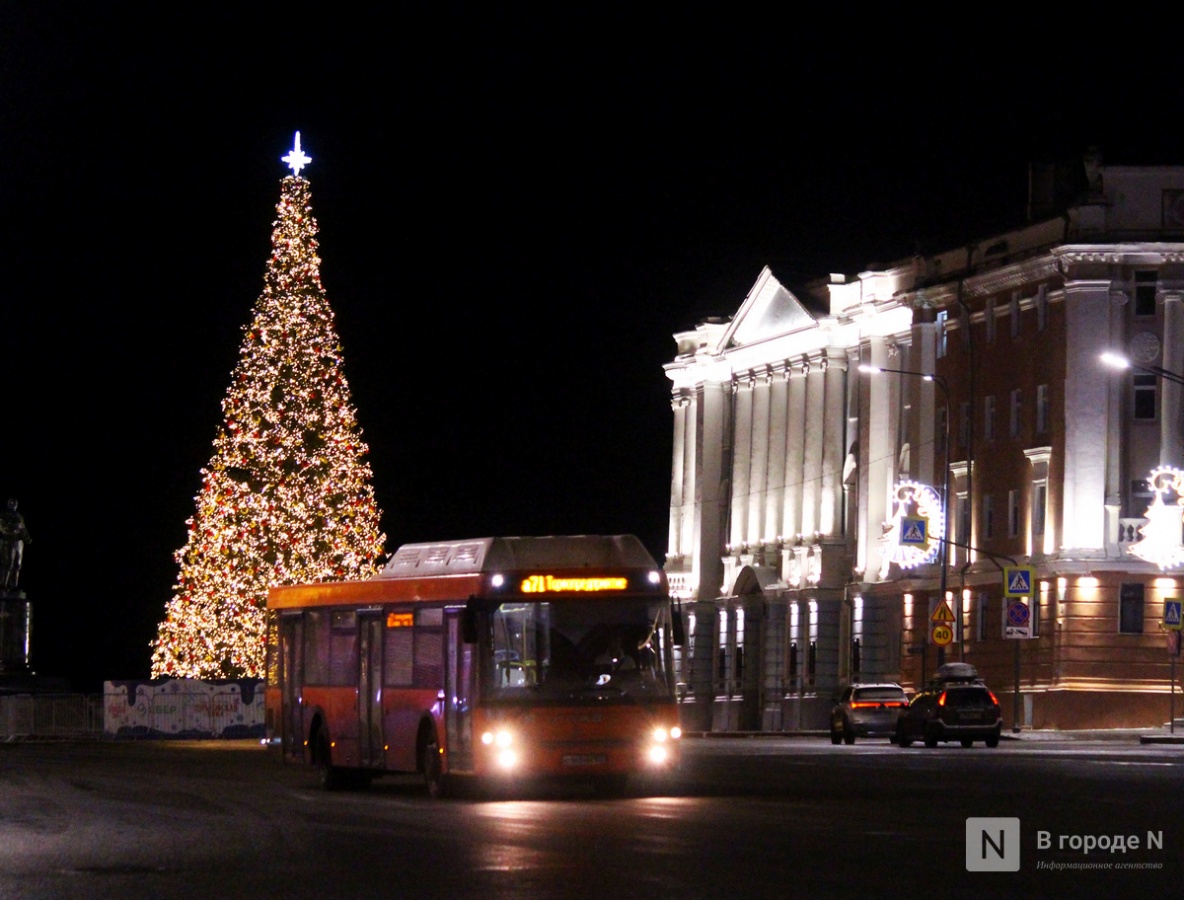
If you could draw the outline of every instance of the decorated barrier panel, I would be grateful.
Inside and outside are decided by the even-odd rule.
[[[262,679],[247,679],[206,681],[187,679],[105,681],[104,698],[104,734],[119,737],[237,738],[264,737],[264,705]]]

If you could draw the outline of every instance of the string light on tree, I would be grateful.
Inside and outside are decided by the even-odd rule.
[[[294,149],[283,158],[294,172],[283,178],[263,291],[256,303],[222,407],[223,417],[203,479],[185,546],[177,554],[179,577],[152,646],[152,677],[234,678],[263,676],[266,593],[269,585],[368,577],[376,571],[384,542],[367,454],[342,366],[342,351],[320,279],[316,221],[311,214],[309,182],[298,174],[312,159],[302,152],[297,132]]]

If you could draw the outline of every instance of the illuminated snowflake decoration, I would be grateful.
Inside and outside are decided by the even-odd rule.
[[[295,134],[294,149],[289,152],[286,156],[281,157],[281,161],[287,163],[297,177],[301,169],[311,163],[312,158],[307,156],[301,149],[300,138],[300,134],[297,130]]]
[[[887,546],[884,562],[885,569],[893,562],[906,569],[936,561],[939,553],[941,537],[944,533],[944,514],[940,496],[931,486],[911,481],[898,482],[894,492],[893,509],[883,540]],[[906,525],[910,519],[926,519],[926,540],[922,543],[912,543],[907,541]]]
[[[1148,522],[1138,530],[1144,538],[1128,548],[1131,554],[1156,565],[1162,570],[1184,565],[1184,471],[1170,466],[1161,466],[1151,472],[1148,482],[1155,496],[1145,514]]]

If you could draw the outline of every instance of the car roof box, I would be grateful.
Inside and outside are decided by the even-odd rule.
[[[933,680],[944,682],[953,681],[976,681],[978,677],[977,669],[972,664],[957,662],[951,662],[939,666]]]

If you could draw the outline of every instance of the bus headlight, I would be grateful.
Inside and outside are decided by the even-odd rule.
[[[481,737],[482,743],[487,746],[496,746],[500,748],[508,748],[513,742],[513,737],[509,731],[501,730],[496,732],[490,731],[484,732]]]
[[[661,727],[655,728],[652,734],[653,741],[657,743],[664,743],[667,739],[674,740],[678,740],[681,736],[681,731],[680,727],[676,725],[668,729]]]
[[[666,747],[661,744],[653,744],[648,751],[648,757],[650,762],[656,765],[664,764],[668,759],[668,752]]]
[[[500,766],[505,769],[511,769],[516,765],[518,760],[517,753],[511,749],[502,749],[497,756],[497,761]]]

